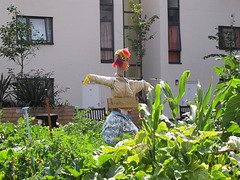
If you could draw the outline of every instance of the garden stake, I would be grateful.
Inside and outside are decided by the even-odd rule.
[[[48,122],[49,124],[50,136],[53,141],[52,132],[52,127],[50,113],[49,101],[47,91],[47,89],[45,89],[46,101],[48,116]]]
[[[21,108],[25,110],[27,123],[29,137],[30,143],[30,145],[32,149],[32,144],[30,131],[29,122],[28,115],[27,111],[29,107],[23,107],[25,108]],[[35,169],[35,164],[32,150],[31,148],[31,155],[34,169]]]

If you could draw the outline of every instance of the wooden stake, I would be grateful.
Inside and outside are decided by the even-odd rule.
[[[45,89],[46,99],[47,110],[48,116],[48,122],[49,126],[50,134],[51,139],[53,140],[52,133],[52,126],[50,112],[49,101],[47,91],[47,89]]]

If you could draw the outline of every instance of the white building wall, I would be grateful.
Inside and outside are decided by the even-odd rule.
[[[99,0],[5,0],[0,0],[0,25],[11,20],[6,9],[10,4],[16,5],[23,15],[53,17],[53,31],[54,45],[49,45],[41,46],[39,51],[36,51],[36,56],[25,68],[25,73],[32,69],[45,69],[47,72],[54,71],[55,84],[62,88],[69,88],[66,93],[62,94],[64,100],[68,100],[71,105],[82,105],[82,82],[87,74],[92,73],[101,75],[112,76],[116,70],[111,65],[100,62],[100,13]],[[192,82],[200,81],[205,92],[210,84],[211,77],[213,77],[214,88],[218,80],[214,72],[213,67],[221,64],[212,58],[203,61],[203,56],[213,53],[221,52],[215,49],[216,42],[208,40],[208,36],[213,35],[217,32],[215,28],[219,25],[230,25],[231,18],[231,14],[234,14],[235,26],[240,26],[240,1],[238,0],[180,0],[180,19],[181,41],[182,48],[181,57],[182,64],[168,64],[168,30],[167,7],[167,0],[142,0],[144,12],[149,17],[154,15],[158,15],[160,19],[155,22],[151,28],[151,33],[156,33],[153,40],[146,43],[146,55],[143,61],[143,78],[155,86],[160,81],[152,81],[151,78],[158,78],[168,82],[175,96],[178,94],[178,86],[175,86],[175,80],[180,78],[182,74],[186,70],[191,70],[189,81]],[[122,0],[114,0],[114,46],[115,50],[123,48],[123,14]],[[7,73],[7,68],[14,67],[16,72],[20,72],[20,68],[13,63],[1,58],[0,59],[0,72]],[[110,96],[110,91],[108,87],[101,86],[101,104],[106,107],[106,98]],[[170,115],[169,109],[165,109],[163,114]]]
[[[25,66],[24,72],[27,72],[32,69],[43,69],[47,72],[54,72],[55,84],[64,89],[69,88],[66,93],[62,93],[63,101],[67,100],[72,105],[82,105],[82,82],[87,74],[91,73],[110,76],[114,74],[115,70],[110,63],[101,63],[100,56],[100,5],[98,0],[46,0],[0,0],[0,24],[4,24],[6,22],[11,20],[11,17],[7,15],[8,13],[7,8],[10,4],[14,4],[23,15],[32,16],[42,16],[53,17],[53,33],[54,45],[46,45],[40,47],[39,51],[36,51],[36,57],[32,59],[30,63]],[[114,25],[115,31],[114,35],[115,49],[123,48],[122,8],[121,1],[114,1]],[[20,67],[17,66],[12,62],[0,58],[1,65],[0,68],[0,73],[2,72],[7,73],[7,68],[11,67],[15,68],[15,72],[20,72]],[[110,91],[108,87],[101,86],[101,101],[102,106],[106,106],[106,98],[110,96]]]
[[[179,0],[180,4],[180,20],[181,42],[182,47],[181,56],[181,60],[182,64],[168,64],[168,33],[167,0],[142,0],[144,7],[144,13],[150,17],[153,15],[157,15],[160,17],[159,22],[155,22],[151,29],[151,32],[157,32],[154,40],[150,40],[146,45],[146,51],[147,53],[143,61],[143,77],[147,80],[152,77],[156,77],[168,82],[175,96],[178,95],[178,88],[175,84],[176,79],[180,80],[182,73],[186,70],[190,70],[191,74],[189,80],[191,82],[201,81],[200,82],[205,93],[210,85],[211,77],[213,77],[213,89],[215,89],[218,79],[215,74],[213,67],[223,65],[223,63],[216,61],[213,57],[203,61],[203,57],[212,53],[224,53],[224,51],[220,51],[216,49],[217,42],[209,40],[207,36],[216,34],[218,25],[222,25],[229,26],[231,21],[231,14],[234,14],[235,26],[240,26],[240,13],[239,9],[240,5],[240,0],[210,0]],[[172,114],[169,108],[165,107],[163,113],[169,116]],[[157,57],[159,62],[154,62],[154,65],[148,63],[148,62],[157,60]]]

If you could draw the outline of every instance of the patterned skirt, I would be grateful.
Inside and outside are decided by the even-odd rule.
[[[121,140],[123,136],[123,134],[129,133],[127,134],[135,136],[138,131],[138,128],[133,124],[131,120],[130,121],[131,116],[122,114],[118,112],[114,111],[111,112],[111,113],[106,119],[103,125],[102,129],[103,137],[107,143],[114,144],[114,145],[119,141],[114,139],[120,137]]]

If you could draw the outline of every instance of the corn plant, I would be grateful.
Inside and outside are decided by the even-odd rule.
[[[204,95],[200,82],[198,82],[197,89],[197,95],[196,102],[195,104],[191,104],[190,107],[189,122],[197,124],[197,130],[203,131],[204,130],[214,130],[214,121],[211,121],[213,110],[216,105],[215,102],[213,103],[209,106],[212,88],[212,79],[208,90],[205,95]]]
[[[160,80],[160,84],[166,98],[164,101],[168,101],[169,103],[169,107],[171,108],[172,112],[172,116],[175,121],[175,125],[177,125],[178,124],[177,119],[177,114],[179,111],[179,103],[178,105],[179,100],[185,93],[186,80],[189,78],[190,74],[190,72],[189,71],[185,71],[182,75],[180,80],[179,87],[179,93],[177,97],[175,98],[171,91],[171,89],[167,82],[161,81]]]
[[[176,115],[179,111],[178,100],[183,96],[185,92],[185,88],[186,80],[189,76],[191,72],[185,71],[182,76],[180,81],[179,88],[179,94],[174,100],[174,97],[169,86],[167,82],[161,81],[159,85],[158,83],[156,86],[155,92],[156,96],[153,104],[153,95],[151,90],[149,89],[147,93],[147,96],[148,106],[145,104],[141,104],[140,102],[139,109],[139,110],[143,110],[145,115],[144,114],[144,118],[142,118],[143,125],[148,135],[150,144],[151,146],[151,153],[153,161],[155,161],[155,150],[156,136],[156,132],[158,128],[160,117],[161,114],[163,109],[164,104],[161,104],[161,93],[162,89],[169,102],[169,105],[172,110],[172,114],[175,121],[175,125],[177,125],[177,122]]]
[[[139,103],[139,111],[142,110],[144,111],[144,118],[142,118],[142,123],[145,129],[145,130],[149,137],[149,141],[151,146],[151,153],[153,161],[155,161],[155,155],[156,131],[158,127],[160,116],[163,108],[163,104],[159,104],[161,103],[160,99],[161,95],[161,89],[159,84],[157,84],[155,89],[156,97],[154,103],[153,102],[153,97],[152,90],[148,88],[147,97],[149,108],[148,108],[146,104]]]

